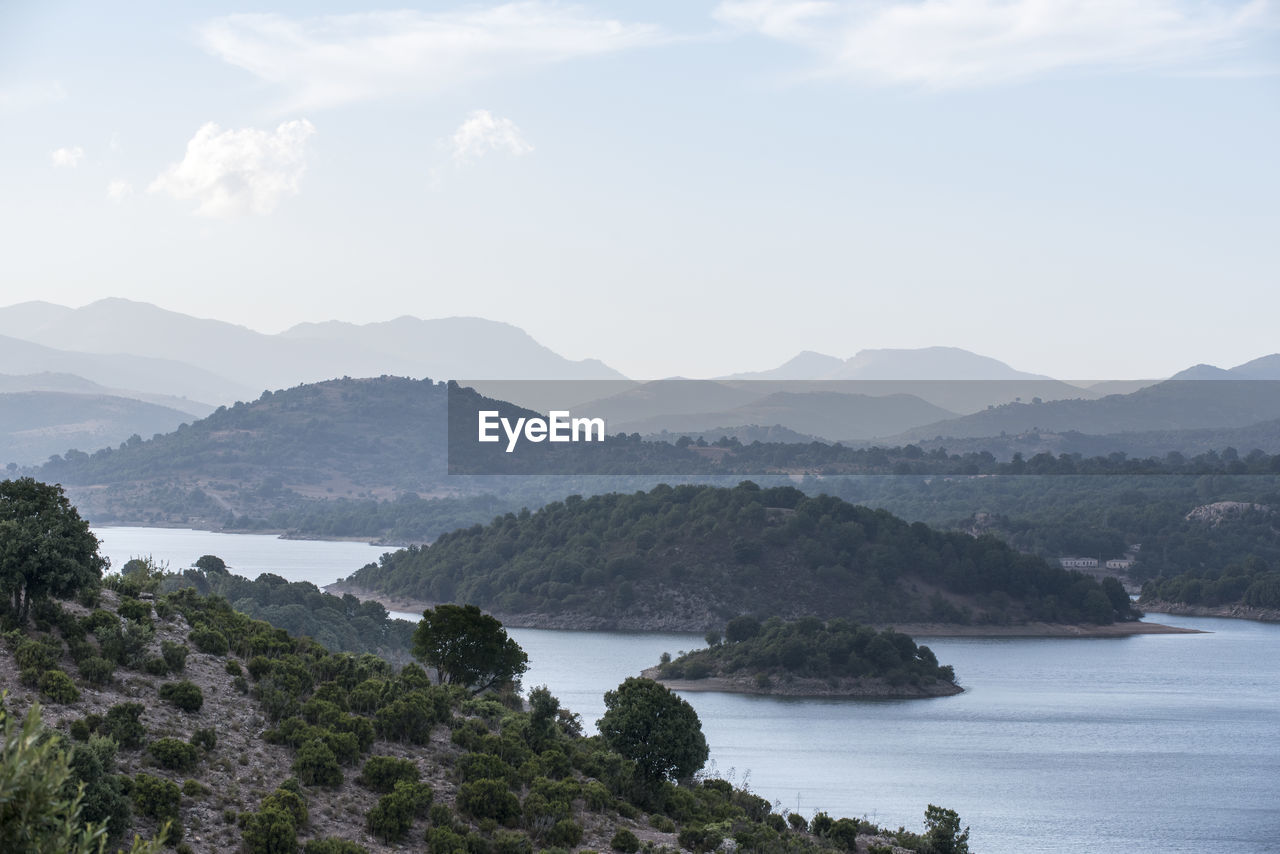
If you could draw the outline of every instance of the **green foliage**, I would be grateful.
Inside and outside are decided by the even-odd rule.
[[[131,749],[143,746],[146,738],[146,730],[140,719],[145,707],[140,703],[132,702],[117,704],[109,708],[100,728],[102,734],[113,738],[121,748]]]
[[[622,828],[615,832],[610,841],[610,846],[612,850],[626,854],[635,854],[640,848],[640,842],[637,836],[630,829]]]
[[[279,809],[289,814],[297,827],[303,827],[308,823],[309,817],[308,809],[304,798],[298,793],[285,788],[279,788],[263,799],[261,809]]]
[[[144,773],[138,773],[134,779],[132,787],[132,795],[135,808],[140,814],[162,820],[177,820],[181,796],[180,788],[174,782]]]
[[[688,703],[665,687],[650,679],[630,677],[615,690],[605,693],[606,712],[597,724],[604,742],[613,750],[636,763],[639,774],[651,783],[669,778],[682,779],[693,775],[706,763],[709,753],[697,714]]]
[[[50,670],[44,672],[39,679],[39,689],[42,695],[54,703],[67,704],[80,700],[80,693],[71,679],[66,673],[60,670]]]
[[[464,783],[459,787],[456,801],[458,810],[465,815],[478,819],[490,818],[502,824],[510,824],[520,817],[522,811],[520,801],[504,781],[482,779]]]
[[[155,760],[161,767],[171,770],[184,771],[189,771],[195,768],[199,760],[199,753],[196,747],[177,738],[165,737],[152,742],[148,749]]]
[[[567,848],[573,848],[581,841],[583,830],[581,825],[569,818],[564,818],[556,822],[544,836],[545,841],[551,845]]]
[[[107,827],[88,819],[84,790],[73,784],[73,766],[59,739],[50,737],[41,720],[39,704],[32,704],[21,723],[0,705],[0,851],[36,854],[100,854],[106,841]],[[82,753],[82,770],[96,762],[98,770],[102,770],[103,755],[110,752],[110,748],[100,743]],[[134,842],[129,854],[156,854],[163,839],[153,843]],[[103,803],[109,813],[118,815],[116,806]]]
[[[390,793],[383,796],[368,813],[367,824],[370,832],[388,844],[404,838],[412,826],[415,817],[426,814],[432,803],[433,793],[430,787],[424,784],[402,780],[396,783]]]
[[[163,640],[161,644],[163,658],[169,670],[176,673],[183,671],[189,648],[184,644]]]
[[[326,838],[308,840],[303,847],[303,854],[369,854],[367,848],[352,841],[335,837],[324,837]]]
[[[962,829],[959,817],[955,811],[929,804],[925,812],[925,832],[923,836],[928,854],[968,854],[969,828]]]
[[[221,656],[227,654],[229,647],[226,637],[220,632],[205,625],[201,624],[193,627],[188,636],[190,640],[199,651],[217,656]]]
[[[726,676],[753,674],[766,685],[774,683],[773,677],[796,676],[827,680],[840,678],[853,679],[874,678],[886,680],[892,685],[908,683],[919,685],[954,682],[954,670],[949,666],[939,666],[935,654],[926,646],[918,646],[907,636],[889,629],[882,632],[843,620],[821,621],[811,617],[785,623],[777,618],[771,618],[745,635],[726,630],[726,636],[743,638],[687,654],[661,667],[663,677],[693,679],[711,675]]]
[[[297,854],[297,826],[291,813],[284,809],[272,807],[265,807],[256,812],[242,815],[242,843],[245,854]]]
[[[427,609],[413,636],[413,653],[419,660],[437,669],[442,683],[462,686],[477,694],[502,684],[518,680],[527,668],[527,656],[515,641],[508,637],[500,622],[473,605],[441,605],[434,609]]]
[[[212,728],[197,728],[189,739],[189,743],[206,751],[211,751],[215,749],[217,742],[217,738],[216,731]]]
[[[428,687],[412,691],[378,709],[375,716],[375,726],[379,735],[386,739],[424,745],[429,741],[432,728],[437,724],[447,722],[451,714],[451,707],[448,692],[437,686]]]
[[[73,749],[69,766],[71,774],[65,787],[69,794],[74,786],[83,786],[82,821],[105,824],[109,839],[119,840],[130,825],[131,817],[130,801],[126,793],[127,778],[115,773],[115,758],[118,747],[113,739],[95,735]]]
[[[522,832],[509,830],[497,830],[493,836],[494,854],[532,854],[533,846],[528,836]]]
[[[416,763],[411,760],[388,756],[372,756],[364,763],[361,773],[356,779],[357,783],[376,792],[385,793],[391,792],[399,781],[416,782],[420,779],[420,772]]]
[[[457,854],[468,851],[465,838],[451,827],[439,826],[430,828],[426,834],[427,850],[432,854]]]
[[[186,679],[175,683],[164,683],[159,687],[159,697],[185,712],[198,712],[203,706],[203,693],[199,687]]]
[[[84,587],[97,586],[107,562],[98,554],[99,542],[64,494],[61,486],[42,483],[28,477],[0,482],[0,594],[11,604],[12,614],[19,623],[25,623],[32,603],[47,597],[68,598]]]
[[[337,758],[334,753],[324,741],[319,739],[312,739],[303,744],[298,750],[292,768],[293,772],[302,783],[306,785],[333,787],[340,785],[342,781],[342,774]]]
[[[150,604],[139,600],[122,597],[116,612],[123,618],[140,622],[150,622],[152,609]]]

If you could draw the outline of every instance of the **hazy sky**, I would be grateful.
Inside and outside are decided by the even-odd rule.
[[[639,2],[394,3],[115,3],[6,0],[0,13],[0,305],[37,298],[74,306],[117,295],[273,332],[305,320],[476,315],[517,324],[565,356],[600,358],[632,376],[707,375],[769,367],[806,348],[844,357],[866,347],[960,346],[1063,378],[1164,375],[1199,360],[1227,366],[1280,349],[1280,10],[1262,0],[650,0]]]

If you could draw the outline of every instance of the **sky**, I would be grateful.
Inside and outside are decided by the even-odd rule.
[[[805,348],[845,358],[864,348],[954,345],[1069,380],[1164,376],[1200,361],[1227,367],[1280,349],[1280,3],[1254,0],[657,0],[644,2],[360,3],[77,2],[5,0],[0,14],[0,305],[39,299],[74,307],[115,295],[273,333],[304,321],[476,316],[513,323],[568,358],[597,357],[632,377],[705,376],[771,368]]]

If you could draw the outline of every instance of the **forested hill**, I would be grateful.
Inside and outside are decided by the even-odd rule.
[[[427,601],[476,603],[513,621],[547,626],[707,629],[745,612],[759,616],[845,618],[874,622],[1012,623],[1027,621],[1108,623],[1133,617],[1127,596],[1114,579],[1105,584],[1016,552],[995,538],[944,532],[828,496],[810,497],[790,486],[765,489],[746,481],[735,488],[662,485],[646,493],[577,497],[442,536],[430,548],[405,548],[357,571],[346,583],[352,588]]]

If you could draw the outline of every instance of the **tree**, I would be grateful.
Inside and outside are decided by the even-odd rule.
[[[82,821],[84,786],[79,784],[68,794],[67,782],[72,774],[68,755],[57,738],[51,738],[41,719],[39,703],[33,703],[21,724],[0,705],[0,851],[30,854],[101,854],[105,847],[107,831],[106,825]],[[130,854],[157,854],[168,831],[166,824],[153,842],[134,841]]]
[[[527,670],[527,655],[514,640],[510,639],[499,621],[473,605],[463,606],[446,604],[425,611],[413,637],[413,655],[437,670],[441,684],[456,684],[467,688],[474,694],[517,679]]]
[[[98,554],[99,541],[62,492],[61,486],[46,484],[26,477],[0,482],[0,592],[11,601],[15,617],[22,623],[26,621],[32,600],[48,596],[69,597],[84,587],[98,582],[108,562]]]
[[[929,804],[925,812],[926,831],[924,838],[929,854],[969,854],[968,840],[970,831],[967,827],[962,830],[959,817],[956,811]]]
[[[605,743],[614,751],[635,762],[642,776],[650,783],[669,778],[680,780],[700,771],[710,754],[696,711],[684,700],[661,684],[646,678],[630,677],[615,690],[605,693],[606,713],[597,723]]]

